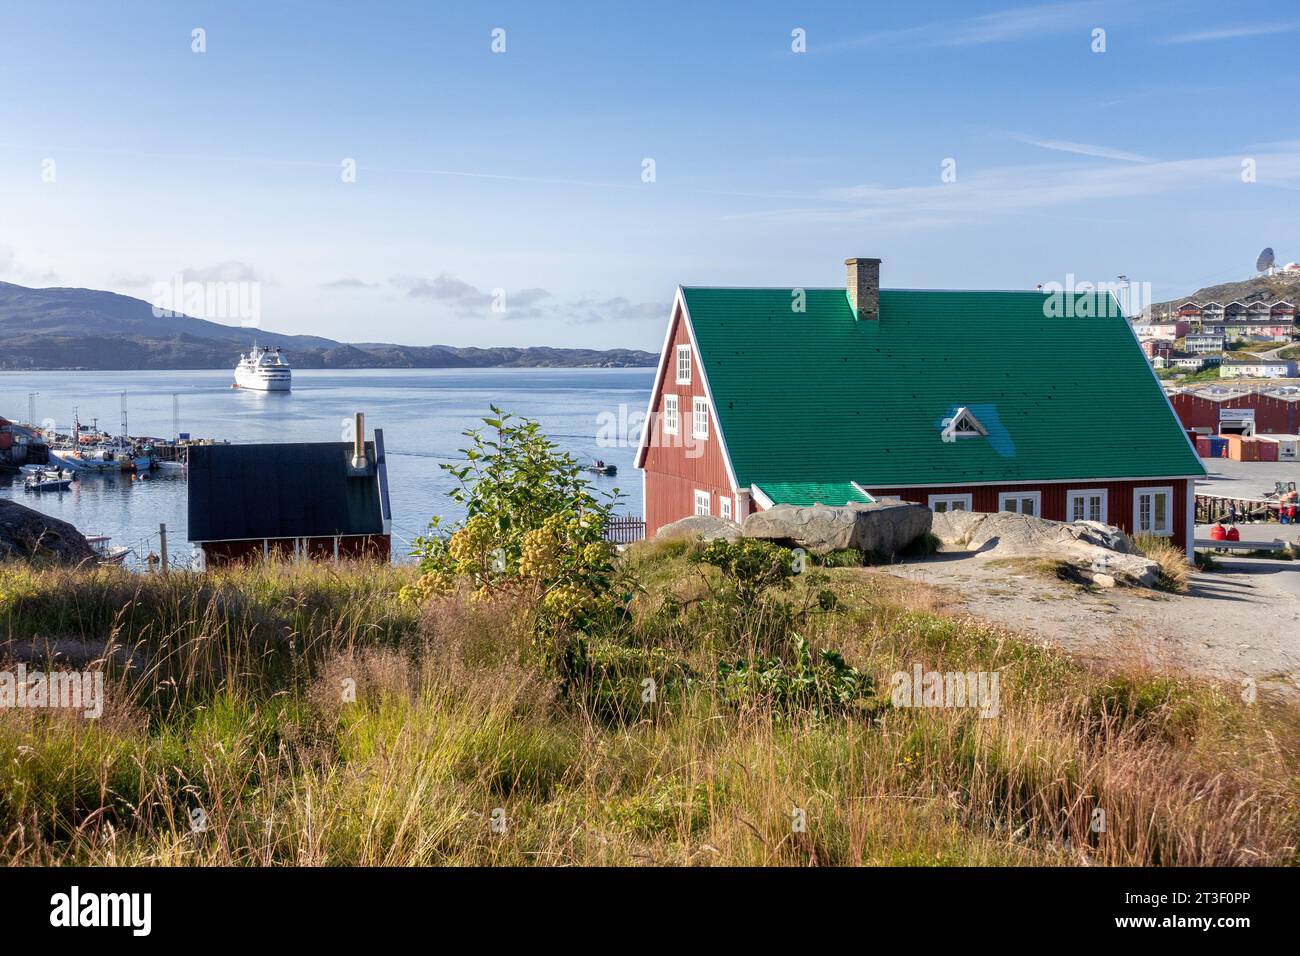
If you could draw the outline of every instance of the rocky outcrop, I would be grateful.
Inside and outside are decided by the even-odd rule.
[[[853,504],[837,507],[818,505],[807,506],[779,505],[747,516],[741,529],[744,536],[803,548],[817,554],[852,548],[886,557],[896,554],[930,531],[931,512],[925,507],[896,500],[885,500],[868,504]]]
[[[1116,581],[1150,588],[1156,584],[1159,566],[1141,555],[1130,537],[1119,528],[1089,521],[1066,523],[1008,512],[990,513],[952,511],[934,515],[931,531],[940,541],[945,551],[972,551],[991,558],[1030,557],[1064,561],[1079,571],[1081,576],[1101,586],[1112,586]]]
[[[72,524],[51,517],[12,501],[0,499],[0,561],[13,560],[70,564],[95,561],[97,556],[84,537]]]
[[[734,541],[741,536],[740,527],[734,523],[717,517],[707,516],[690,516],[660,527],[655,535],[655,540],[689,539],[709,541],[719,538]]]

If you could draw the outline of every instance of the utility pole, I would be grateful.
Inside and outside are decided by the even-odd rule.
[[[173,443],[179,442],[179,393],[173,393],[172,396],[173,432]]]
[[[127,392],[121,392],[121,432],[124,444],[128,437]]]
[[[160,566],[161,572],[165,574],[168,570],[167,530],[166,523],[160,523],[159,529],[160,541]]]
[[[36,402],[39,392],[28,392],[28,419],[27,424],[35,428],[36,422]]]

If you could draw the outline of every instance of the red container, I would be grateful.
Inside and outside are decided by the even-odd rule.
[[[1278,442],[1261,440],[1256,442],[1259,457],[1258,460],[1262,462],[1278,462],[1279,446]]]
[[[1197,436],[1195,440],[1195,445],[1198,456],[1205,458],[1212,457],[1213,453],[1212,449],[1212,445],[1208,436]]]

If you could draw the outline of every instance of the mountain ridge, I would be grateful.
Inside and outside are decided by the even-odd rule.
[[[0,281],[0,331],[5,347],[0,352],[0,370],[69,369],[104,370],[231,369],[255,337],[259,344],[285,348],[295,368],[321,368],[653,367],[658,355],[637,348],[600,350],[543,346],[507,347],[408,346],[392,343],[350,344],[319,336],[299,335],[222,324],[186,315],[156,316],[150,302],[113,292],[70,287],[33,288]]]

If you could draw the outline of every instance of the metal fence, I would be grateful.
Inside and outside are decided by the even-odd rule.
[[[603,532],[605,540],[618,544],[626,544],[642,540],[645,536],[645,522],[642,518],[629,515],[612,515]]]

